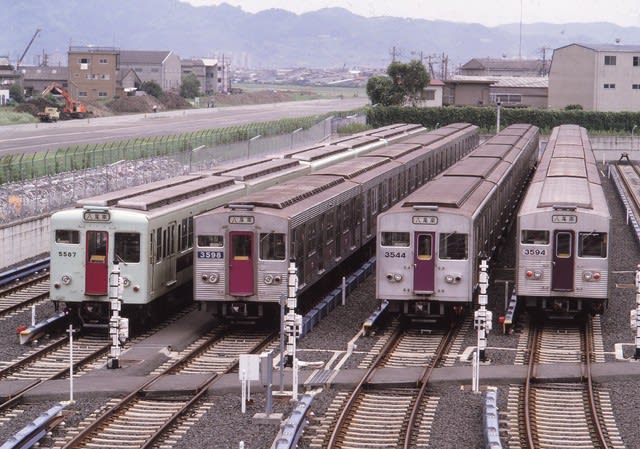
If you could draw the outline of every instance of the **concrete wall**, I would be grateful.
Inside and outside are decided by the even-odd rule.
[[[44,254],[48,254],[50,250],[50,222],[49,215],[48,215],[13,223],[10,225],[0,227],[0,268],[7,267],[22,262],[27,259]]]

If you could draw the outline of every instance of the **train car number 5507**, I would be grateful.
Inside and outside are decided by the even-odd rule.
[[[58,251],[58,256],[61,257],[74,257],[76,256],[76,252],[64,251]]]
[[[406,254],[401,252],[384,251],[384,257],[389,258],[406,258]]]
[[[547,252],[546,249],[522,249],[523,255],[543,256],[547,256]]]

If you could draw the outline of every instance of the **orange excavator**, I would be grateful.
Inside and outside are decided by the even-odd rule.
[[[44,89],[42,93],[43,97],[49,94],[60,95],[65,99],[65,105],[60,115],[60,119],[81,118],[85,118],[92,113],[87,109],[86,105],[73,99],[69,93],[61,86],[54,82],[53,82]]]

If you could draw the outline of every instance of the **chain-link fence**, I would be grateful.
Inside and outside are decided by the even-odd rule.
[[[271,129],[263,135],[257,134],[245,140],[221,142],[215,145],[203,144],[204,138],[191,140],[188,148],[163,155],[158,155],[158,144],[168,148],[170,137],[151,139],[141,139],[127,149],[119,144],[108,145],[101,151],[90,151],[91,145],[80,149],[61,151],[51,157],[47,155],[38,161],[31,155],[14,159],[20,162],[8,171],[29,175],[36,174],[42,169],[45,175],[35,177],[25,176],[25,180],[0,184],[0,224],[6,224],[18,220],[50,213],[72,205],[79,199],[192,172],[205,170],[223,163],[274,154],[290,149],[316,143],[328,139],[337,128],[353,122],[363,122],[364,116],[354,116],[346,118],[327,118],[307,128],[300,127],[288,133],[274,134]],[[61,173],[57,170],[63,166],[74,168]]]

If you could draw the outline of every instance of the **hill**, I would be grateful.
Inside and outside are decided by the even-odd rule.
[[[47,0],[30,0],[26,2],[7,2],[3,5],[4,31],[0,36],[0,54],[8,55],[12,61],[18,60],[37,28],[43,29],[34,42],[23,64],[41,63],[43,53],[49,54],[49,65],[66,64],[66,55],[69,45],[89,45],[118,47],[124,50],[173,50],[182,58],[224,56],[231,59],[233,68],[248,64],[253,67],[387,67],[394,53],[399,60],[408,60],[423,55],[426,59],[447,54],[450,69],[475,57],[540,57],[542,48],[553,49],[573,42],[596,43],[612,43],[618,38],[629,45],[638,39],[640,28],[619,26],[607,23],[553,25],[541,23],[524,25],[520,49],[519,24],[490,27],[474,24],[386,17],[364,18],[341,8],[329,8],[298,15],[283,10],[273,9],[253,14],[227,4],[217,6],[195,7],[177,0]]]

